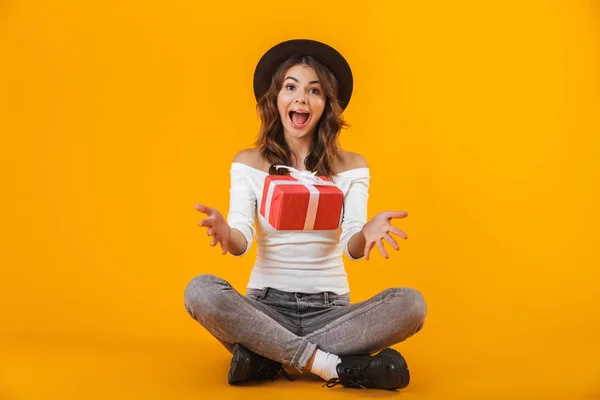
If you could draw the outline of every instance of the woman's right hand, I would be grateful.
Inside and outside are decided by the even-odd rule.
[[[218,243],[221,245],[223,256],[228,252],[228,244],[231,233],[231,229],[222,214],[217,210],[201,204],[197,204],[193,207],[198,211],[207,215],[206,219],[200,221],[198,226],[208,227],[207,234],[214,237],[209,245],[214,246]]]

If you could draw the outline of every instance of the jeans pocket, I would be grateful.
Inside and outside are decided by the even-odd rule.
[[[329,300],[329,305],[334,306],[346,306],[351,304],[350,301],[349,295],[334,295],[336,296],[331,296]]]
[[[350,304],[349,302],[343,301],[331,301],[330,304],[332,306],[340,307],[345,306]]]
[[[246,297],[255,300],[260,301],[260,291],[257,292],[253,290],[249,290],[246,294]]]

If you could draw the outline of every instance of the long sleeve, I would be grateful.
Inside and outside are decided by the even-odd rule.
[[[352,257],[348,249],[348,244],[352,236],[360,231],[367,221],[367,206],[369,195],[369,185],[370,177],[368,168],[362,168],[355,171],[361,175],[351,178],[352,182],[344,199],[344,208],[341,229],[340,241],[344,253],[352,260],[360,259]]]
[[[228,223],[230,227],[239,230],[247,240],[247,246],[243,253],[236,256],[241,256],[247,253],[251,246],[256,232],[254,225],[257,198],[247,178],[240,169],[232,168],[230,171],[231,176],[230,199],[230,206],[227,218]]]

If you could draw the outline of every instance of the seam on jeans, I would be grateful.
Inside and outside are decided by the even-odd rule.
[[[297,316],[298,326],[300,330],[300,335],[298,336],[302,337],[304,336],[303,332],[304,330],[302,322],[302,303],[300,302],[297,303],[298,307],[297,312]]]
[[[305,345],[305,341],[303,338],[300,345],[294,354],[291,361],[292,364],[295,360],[296,362],[297,357],[296,357],[297,355],[303,347],[307,347]]]
[[[293,363],[302,369],[304,369],[304,367],[299,364],[300,357],[298,357],[297,357],[299,352],[301,356],[304,351],[308,348],[308,341],[305,339],[303,339],[300,345],[294,354],[291,361],[290,360],[290,365],[291,367]]]
[[[353,320],[366,314],[384,303],[388,298],[392,299],[396,297],[397,292],[395,290],[391,296],[387,296],[376,303],[367,308],[360,313],[350,318],[332,326],[328,325],[337,320],[337,319],[327,324],[322,328],[305,336],[303,336],[308,340],[317,335],[317,333],[320,334],[348,323]]]
[[[265,299],[266,295],[267,295],[269,287],[268,289],[268,287],[264,287],[261,292],[259,296],[261,299]]]
[[[384,301],[390,298],[394,298],[395,294],[391,296],[386,296],[385,298],[381,299],[374,303],[365,305],[364,310],[362,308],[358,308],[354,311],[361,310],[361,314],[356,315],[359,316],[362,314],[370,310]],[[308,328],[315,325],[321,324],[324,322],[321,320],[309,324],[304,326]],[[335,318],[329,322],[326,323],[326,325],[337,320],[338,319],[342,318],[348,314],[343,314],[342,316]],[[353,304],[346,304],[348,305],[344,305],[332,306],[336,308],[332,308],[334,309],[339,309]]]
[[[311,342],[307,341],[306,347],[305,348],[303,352],[298,359],[299,360],[295,363],[299,366],[295,367],[301,372],[305,372],[304,371],[310,359],[315,352],[318,347],[317,345]]]
[[[293,327],[294,327],[294,323],[290,321],[279,315],[273,308],[273,307],[263,303],[262,301],[249,297],[245,297],[248,299],[256,302],[260,304],[264,307],[268,309],[270,313],[264,312],[266,311],[261,310],[264,314],[268,316],[274,320],[282,324],[289,325]]]

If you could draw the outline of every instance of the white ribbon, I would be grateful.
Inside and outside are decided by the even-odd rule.
[[[276,169],[283,168],[290,170],[290,175],[299,181],[309,184],[316,185],[320,185],[318,184],[329,186],[331,185],[331,182],[324,180],[316,175],[318,171],[312,172],[305,170],[301,171],[288,166],[280,165],[275,166]]]
[[[315,175],[318,172],[300,171],[288,166],[278,165],[277,164],[276,169],[285,168],[291,171],[290,174],[297,181],[281,180],[275,180],[270,182],[265,205],[265,219],[269,222],[270,210],[274,189],[278,185],[304,185],[308,190],[310,195],[307,213],[303,230],[312,230],[315,223],[320,193],[319,190],[314,185],[327,186],[335,186],[334,182],[326,181]]]

